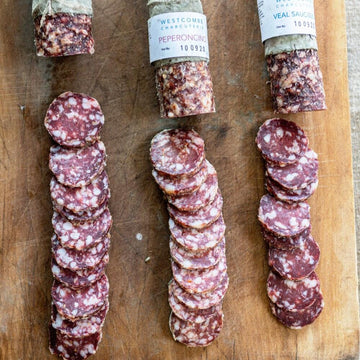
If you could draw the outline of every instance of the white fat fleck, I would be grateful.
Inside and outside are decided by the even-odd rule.
[[[275,210],[273,210],[270,212],[265,214],[265,219],[271,219],[271,220],[276,218],[277,216],[277,214]]]
[[[175,169],[178,170],[178,171],[183,169],[184,168],[182,164],[177,163],[176,165],[175,163]]]
[[[54,265],[52,267],[52,271],[55,275],[59,275],[60,273],[60,268],[58,266]]]
[[[291,217],[289,223],[291,226],[296,227],[299,225],[298,222],[297,218],[293,217]]]
[[[294,281],[288,279],[287,278],[284,282],[287,287],[292,289],[296,289],[298,283]]]
[[[214,207],[214,209],[213,207],[210,211],[210,216],[216,216],[218,213],[218,209]]]
[[[93,193],[93,194],[97,196],[101,194],[101,190],[99,188],[94,188]]]
[[[200,285],[202,282],[202,278],[201,277],[197,277],[196,279],[195,277],[194,283],[198,285]]]
[[[57,130],[56,130],[52,132],[55,137],[60,137],[61,135],[61,131]]]
[[[268,134],[264,136],[264,141],[267,143],[269,143],[271,139],[271,135],[269,134]]]
[[[86,245],[88,245],[93,241],[93,237],[90,235],[88,235],[86,239]]]
[[[78,240],[80,236],[80,235],[76,230],[74,233],[73,231],[70,235],[71,239],[76,240]]]
[[[291,173],[293,174],[288,174],[285,178],[286,181],[291,181],[297,177],[298,175],[298,173]]]
[[[139,241],[141,241],[143,239],[143,235],[141,233],[137,233],[136,235],[136,239]]]
[[[83,98],[82,101],[82,107],[85,109],[90,109],[91,107],[91,103],[89,102],[87,98]]]
[[[277,137],[282,138],[284,136],[284,132],[283,129],[279,128],[278,129],[277,127],[276,132]]]
[[[308,228],[310,225],[310,221],[307,219],[303,219],[305,220],[302,220],[301,224],[304,228]]]
[[[68,99],[69,104],[72,105],[77,105],[77,102],[75,98],[71,97]]]
[[[55,321],[53,324],[54,328],[58,328],[62,326],[63,321],[62,317],[58,314],[57,315]]]

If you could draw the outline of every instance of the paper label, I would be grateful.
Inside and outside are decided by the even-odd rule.
[[[314,8],[313,0],[257,0],[262,40],[263,42],[270,38],[286,35],[305,34],[316,36]]]
[[[148,21],[149,51],[150,55],[150,62],[152,63],[156,61],[169,58],[184,57],[201,57],[209,59],[209,51],[206,16],[202,14],[194,12],[174,12],[172,13],[165,13],[151,17]]]

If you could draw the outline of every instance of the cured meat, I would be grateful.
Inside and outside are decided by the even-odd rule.
[[[80,188],[73,188],[67,187],[61,184],[53,177],[50,183],[50,191],[52,200],[57,206],[61,206],[73,212],[78,213],[82,211],[97,209],[105,200],[109,195],[109,180],[106,171],[104,171],[88,185]]]
[[[64,185],[72,187],[81,187],[89,184],[103,171],[106,164],[106,151],[103,142],[99,141],[90,146],[82,148],[64,148],[60,146],[51,146],[50,151],[49,168],[55,176],[58,182]]]
[[[223,238],[225,233],[226,227],[222,214],[214,223],[209,226],[203,229],[198,230],[190,228],[184,228],[177,224],[170,218],[169,221],[169,228],[172,236],[176,241],[179,244],[188,250],[193,252],[202,251],[206,251],[215,247]]]
[[[93,268],[99,264],[109,249],[110,245],[110,234],[106,235],[103,240],[93,247],[85,250],[79,251],[62,247],[56,235],[54,234],[51,239],[52,245],[52,252],[57,264],[64,268],[69,269],[73,271],[77,271],[85,269]]]
[[[103,212],[99,217],[94,220],[84,222],[79,224],[75,224],[67,219],[67,218],[54,211],[52,221],[53,228],[62,247],[73,248],[80,251],[97,245],[106,235],[109,231],[112,225],[112,217],[108,208]]]
[[[300,280],[310,275],[315,269],[318,263],[320,256],[320,250],[318,245],[311,235],[309,235],[304,243],[300,247],[289,250],[278,249],[274,248],[269,248],[269,259],[268,257],[269,266],[273,268],[278,274],[285,278],[293,280]]]
[[[214,200],[209,204],[195,212],[185,212],[177,210],[175,207],[168,205],[168,210],[169,214],[175,222],[184,227],[192,228],[200,230],[209,226],[217,220],[221,216],[223,204],[223,199],[221,194],[219,190]]]
[[[315,182],[318,178],[318,157],[316,153],[312,150],[308,149],[303,156],[301,156],[297,162],[288,165],[284,167],[277,166],[268,162],[266,165],[268,175],[282,187],[285,189],[294,190],[307,188],[310,184]]]
[[[105,274],[99,280],[89,287],[74,290],[55,280],[52,287],[51,293],[53,301],[60,315],[72,322],[81,318],[85,318],[98,312],[104,305],[108,299],[109,289],[109,283]]]
[[[206,309],[192,309],[188,308],[182,303],[169,291],[168,301],[173,313],[179,318],[183,320],[195,323],[202,323],[213,316],[217,314],[222,308],[222,304],[220,303],[216,305]]]
[[[225,275],[227,270],[226,259],[224,252],[219,262],[214,266],[210,268],[199,270],[190,270],[181,268],[175,261],[171,261],[171,265],[174,278],[179,285],[190,294],[208,292],[218,287]]]
[[[318,317],[322,311],[324,307],[324,302],[323,297],[321,292],[318,292],[316,296],[316,300],[308,307],[302,310],[296,311],[288,311],[282,308],[279,308],[275,303],[270,303],[272,313],[282,324],[292,329],[299,329],[314,322]]]
[[[52,303],[51,316],[51,324],[53,329],[57,330],[61,333],[66,335],[70,337],[82,338],[94,334],[98,332],[102,329],[109,307],[109,303],[110,302],[106,301],[102,308],[96,313],[88,317],[83,319],[79,319],[75,321],[71,321],[61,316],[58,312],[56,306]]]
[[[275,273],[270,272],[267,281],[267,292],[270,299],[278,307],[288,311],[297,311],[305,309],[313,304],[320,290],[320,282],[318,277],[315,272],[312,273],[307,277],[300,281],[295,281],[282,278]]]
[[[261,199],[259,209],[258,218],[263,227],[268,231],[271,232],[280,237],[291,237],[299,234],[310,226],[310,206],[304,202],[293,204],[289,204],[276,200],[273,196],[266,194]]]
[[[193,212],[198,210],[202,208],[213,201],[217,193],[218,189],[218,179],[216,171],[214,167],[206,160],[208,164],[208,174],[205,182],[193,193],[180,196],[168,196],[167,201],[181,211],[189,211]]]
[[[159,173],[153,168],[152,174],[155,180],[159,186],[162,191],[167,195],[172,196],[179,196],[191,193],[195,191],[203,184],[206,179],[208,172],[208,163],[205,159],[202,164],[199,170],[193,175],[188,177],[184,176],[179,177],[175,177],[163,175]]]
[[[306,111],[326,110],[325,97],[325,93],[323,83],[323,79],[319,64],[318,52],[314,49],[305,49],[303,50],[296,50],[289,52],[268,55],[266,58],[270,81],[271,93],[274,111],[283,114],[294,113]]]
[[[156,86],[160,107],[160,116],[163,118],[172,118],[189,116],[215,112],[215,105],[213,91],[213,86],[207,61],[187,61],[174,64],[170,64],[164,65],[157,69],[156,74]]]
[[[262,228],[262,231],[263,237],[270,247],[278,248],[279,249],[290,250],[297,247],[302,247],[306,241],[306,239],[310,236],[311,228],[310,226],[309,228],[304,230],[303,232],[298,235],[291,237],[278,237]]]
[[[173,260],[177,262],[182,268],[187,269],[205,269],[216,265],[220,260],[221,256],[223,256],[225,249],[225,238],[215,247],[204,252],[190,252],[185,249],[179,245],[170,237],[169,245],[170,249],[170,253]]]
[[[206,309],[214,306],[220,303],[223,299],[227,291],[229,284],[229,278],[227,272],[220,283],[212,290],[208,292],[196,294],[190,294],[177,284],[177,283],[173,278],[169,284],[169,290],[173,293],[175,297],[187,307],[191,309]]]
[[[71,288],[76,289],[89,286],[98,280],[104,273],[106,267],[109,261],[109,254],[105,252],[105,254],[99,263],[93,268],[74,271],[59,266],[54,258],[52,258],[52,263],[51,268],[53,276],[55,279],[63,283],[67,286]]]
[[[193,130],[173,129],[166,129],[155,135],[151,142],[150,155],[153,166],[160,174],[171,176],[190,176],[196,173],[199,169],[205,157],[204,142],[197,132]]]
[[[221,331],[223,324],[223,314],[221,310],[218,313],[205,321],[199,324],[185,321],[177,317],[173,312],[170,314],[169,325],[172,334],[175,341],[177,341],[189,347],[204,347],[210,345],[219,335]]]
[[[45,117],[45,126],[47,130],[52,137],[54,141],[63,146],[74,147],[82,147],[89,144],[92,144],[100,138],[100,131],[104,123],[104,116],[97,100],[84,94],[69,92],[65,92],[59,96],[50,104]]]
[[[259,129],[256,139],[257,146],[265,160],[280,166],[285,166],[297,162],[306,151],[308,147],[308,139],[302,129],[293,122],[283,119],[275,118],[265,121],[264,123]]]

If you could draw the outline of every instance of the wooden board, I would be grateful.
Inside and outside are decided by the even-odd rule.
[[[287,330],[270,315],[265,289],[268,271],[265,248],[256,218],[259,199],[263,193],[263,165],[253,141],[260,124],[272,115],[255,1],[206,1],[203,6],[208,17],[211,55],[211,69],[215,86],[217,114],[182,120],[160,120],[155,92],[152,67],[148,64],[147,11],[144,0],[122,1],[94,0],[96,55],[57,59],[39,59],[34,54],[30,0],[6,1],[0,3],[0,196],[1,230],[0,245],[0,358],[9,360],[30,359],[53,359],[47,347],[51,278],[50,266],[51,206],[48,186],[51,176],[47,166],[50,139],[43,125],[43,118],[47,107],[54,97],[66,90],[86,92],[99,100],[107,117],[102,137],[109,155],[108,168],[112,191],[111,208],[114,218],[111,259],[107,272],[111,283],[110,299],[111,307],[104,329],[104,338],[95,359],[249,359],[253,360],[280,359],[356,359],[358,353],[359,333],[353,196],[344,6],[343,1],[316,1],[316,10],[319,51],[327,96],[328,111],[287,117],[297,121],[307,132],[312,148],[320,155],[320,187],[311,199],[313,234],[321,246],[322,256],[318,271],[327,307],[315,324],[300,331]],[[227,225],[227,257],[231,284],[224,303],[225,325],[220,337],[211,347],[204,349],[188,349],[172,341],[168,328],[167,283],[171,275],[169,262],[167,216],[162,196],[152,178],[148,150],[151,137],[161,129],[178,125],[195,127],[205,139],[208,159],[215,165],[225,200],[224,214]],[[144,237],[140,242],[135,237],[139,232]]]

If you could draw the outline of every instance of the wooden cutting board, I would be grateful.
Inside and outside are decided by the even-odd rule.
[[[313,325],[298,331],[283,328],[271,315],[265,290],[265,283],[268,272],[265,247],[256,218],[259,200],[264,192],[264,166],[253,142],[257,129],[264,120],[273,116],[271,108],[255,1],[204,0],[204,8],[208,17],[211,57],[211,69],[215,87],[217,114],[181,120],[160,120],[152,69],[148,62],[147,11],[144,0],[122,1],[94,0],[96,55],[57,59],[40,59],[35,56],[30,1],[2,0],[0,6],[0,201],[1,226],[0,249],[0,360],[53,359],[48,350],[47,326],[50,314],[50,290],[52,281],[50,268],[51,206],[49,191],[48,151],[52,143],[43,125],[44,112],[54,97],[67,90],[84,92],[98,98],[107,119],[102,135],[108,151],[108,170],[112,188],[111,209],[113,216],[111,259],[107,271],[111,284],[110,296],[111,308],[105,324],[103,340],[95,359],[165,360],[176,359],[247,359],[251,360],[282,359],[357,359],[359,334],[352,167],[348,94],[344,2],[316,0],[316,12],[320,59],[325,82],[328,111],[288,117],[304,128],[310,139],[310,145],[320,156],[320,187],[310,200],[314,238],[320,243],[322,254],[318,270],[326,306],[320,317]],[[227,258],[231,284],[224,303],[225,325],[220,337],[213,345],[205,349],[189,349],[173,341],[168,329],[167,283],[171,276],[168,245],[167,213],[162,196],[152,178],[148,152],[150,139],[161,129],[178,126],[195,127],[206,141],[208,159],[216,166],[224,199],[224,215],[227,225]],[[136,234],[142,234],[142,241],[137,240]]]

